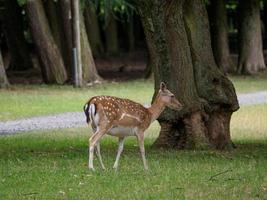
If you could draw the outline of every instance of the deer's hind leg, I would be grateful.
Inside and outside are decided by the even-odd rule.
[[[102,124],[97,127],[97,131],[93,134],[89,140],[89,161],[88,165],[89,169],[90,169],[94,170],[93,161],[94,151],[95,147],[99,141],[107,132],[111,127],[111,125],[109,124]],[[99,161],[101,156],[100,153],[100,147],[99,149],[99,156],[100,154]],[[101,164],[102,159],[102,157],[100,162]],[[98,152],[98,147],[97,150]],[[102,161],[102,163],[101,166],[103,163]]]
[[[96,145],[96,153],[99,159],[100,164],[103,170],[104,168],[105,170],[105,167],[103,163],[100,149],[100,141],[98,141]],[[92,125],[92,128],[95,135],[96,130],[96,126],[94,125]]]
[[[100,149],[100,141],[98,141],[96,145],[96,152],[99,159],[100,164],[103,170],[104,169],[105,171],[105,167],[103,163],[101,154]]]
[[[118,150],[115,162],[113,167],[116,171],[117,170],[119,162],[120,157],[123,150],[124,144],[124,137],[120,137],[119,139],[119,143]]]

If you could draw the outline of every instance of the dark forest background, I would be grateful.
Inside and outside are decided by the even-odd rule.
[[[5,87],[10,84],[23,83],[38,83],[71,84],[73,80],[73,58],[72,51],[73,45],[72,12],[72,0],[0,0],[0,44],[1,86]],[[81,0],[80,5],[80,23],[81,53],[84,84],[93,84],[109,79],[149,78],[153,73],[153,66],[150,65],[145,36],[141,21],[133,0]],[[205,2],[209,17],[212,48],[215,60],[220,70],[226,73],[252,75],[265,69],[267,41],[267,2],[258,0],[228,0],[211,0]]]

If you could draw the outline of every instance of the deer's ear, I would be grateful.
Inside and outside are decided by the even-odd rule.
[[[165,83],[163,82],[161,82],[160,86],[160,90],[164,91],[166,88],[167,88]]]

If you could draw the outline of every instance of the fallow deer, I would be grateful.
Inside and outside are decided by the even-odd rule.
[[[146,108],[140,104],[127,99],[125,99],[109,96],[96,96],[90,99],[84,106],[84,110],[88,124],[91,122],[93,133],[89,140],[89,169],[94,170],[93,161],[94,151],[95,147],[102,168],[105,169],[100,152],[100,147],[99,140],[106,134],[108,134],[119,138],[119,146],[115,162],[113,168],[117,169],[120,157],[123,150],[124,140],[126,136],[136,136],[139,144],[143,163],[145,169],[149,169],[148,168],[145,156],[144,139],[144,131],[149,127],[152,122],[156,120],[163,111],[166,106],[172,109],[178,110],[182,108],[181,103],[175,98],[174,94],[169,91],[164,83],[161,83],[158,93],[151,107]]]

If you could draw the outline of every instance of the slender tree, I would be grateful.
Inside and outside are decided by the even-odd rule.
[[[23,18],[22,11],[17,2],[17,0],[4,0],[3,20],[2,21],[3,23],[4,33],[7,40],[8,48],[10,52],[11,56],[11,65],[12,69],[19,70],[24,70],[29,69],[33,67],[28,46],[24,36]]]
[[[180,112],[175,112],[167,109],[160,117],[159,121],[161,128],[160,134],[155,142],[155,146],[161,147],[180,148],[193,148],[214,147],[219,149],[232,148],[229,125],[230,126],[231,113],[238,109],[238,104],[234,88],[232,84],[218,68],[214,60],[211,45],[208,18],[203,0],[172,0],[168,1],[154,0],[137,0],[137,6],[145,31],[151,63],[153,63],[155,80],[155,95],[157,92],[159,83],[162,81],[166,82],[171,91],[173,91],[178,99],[184,104],[184,108]]]
[[[64,65],[62,57],[51,32],[45,13],[42,1],[40,0],[28,0],[26,4],[26,11],[28,18],[31,31],[33,40],[37,50],[37,52],[41,62],[42,70],[43,77],[45,82],[50,83],[56,83],[63,84],[67,79],[67,74]]]
[[[68,74],[69,79],[73,78],[72,77],[73,71],[72,63],[73,65],[72,58],[72,49],[73,45],[72,36],[72,19],[71,4],[71,0],[59,0],[60,14],[61,24],[64,34],[61,35],[62,40],[64,41],[62,45],[63,47],[62,52],[66,69]]]
[[[256,73],[260,70],[264,69],[266,67],[264,61],[262,43],[261,25],[260,16],[260,4],[259,0],[240,0],[240,14],[239,18],[240,23],[239,28],[239,39],[240,45],[239,49],[238,72],[240,74],[252,74]]]
[[[226,1],[224,0],[211,0],[210,3],[211,3],[210,8],[210,18],[212,46],[214,56],[216,63],[220,69],[224,72],[231,72],[235,71],[230,55],[229,43],[228,38],[228,29],[227,18]]]
[[[1,49],[0,51],[0,88],[8,88],[9,86],[9,82],[7,78],[4,65],[2,55]]]
[[[117,55],[119,52],[118,32],[117,27],[117,22],[115,18],[112,13],[113,13],[112,11],[107,19],[107,26],[106,26],[104,31],[105,31],[106,46],[106,50],[107,54],[112,55]]]
[[[98,19],[95,6],[90,1],[86,7],[84,11],[84,15],[86,28],[88,35],[89,40],[92,51],[94,56],[98,57],[102,54],[104,53],[104,49],[100,33],[100,28]]]

